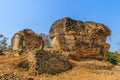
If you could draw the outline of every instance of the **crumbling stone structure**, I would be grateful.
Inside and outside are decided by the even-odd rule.
[[[12,50],[17,50],[15,51],[24,50],[37,48],[38,49],[42,49],[43,45],[42,37],[39,35],[33,32],[32,30],[28,29],[24,29],[24,30],[17,32],[12,38],[11,42]]]
[[[110,29],[103,24],[98,23],[89,21],[85,22],[73,20],[73,19],[66,17],[67,18],[60,19],[54,22],[51,27],[49,32],[50,34],[50,36],[52,40],[53,46],[55,49],[56,50],[61,50],[65,53],[70,54],[71,58],[78,60],[85,59],[98,59],[102,60],[106,54],[110,46],[106,41],[107,36],[111,35],[111,33]]]
[[[38,75],[45,73],[51,74],[55,74],[63,72],[68,70],[72,68],[71,64],[68,62],[68,56],[64,55],[60,53],[48,52],[49,51],[35,50],[31,50],[33,51],[29,51],[28,54],[28,60],[30,64],[29,65],[29,72],[31,72],[33,74],[40,74]]]

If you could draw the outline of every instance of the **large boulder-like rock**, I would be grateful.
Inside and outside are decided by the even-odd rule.
[[[52,40],[53,46],[55,49],[56,50],[62,50],[62,51],[71,55],[71,58],[73,58],[77,60],[92,58],[93,59],[98,59],[102,60],[106,54],[110,46],[106,41],[107,35],[108,37],[111,33],[110,29],[104,25],[99,23],[89,21],[85,22],[73,20],[74,19],[68,18],[67,17],[62,19],[61,19],[54,22],[51,27],[49,33],[50,31],[50,37]]]
[[[51,52],[39,50],[31,50],[33,51],[29,51],[28,54],[28,62],[30,63],[29,66],[29,72],[31,72],[33,74],[44,74],[42,73],[55,74],[60,73],[68,70],[72,68],[71,64],[68,62],[68,56],[58,53]]]
[[[33,31],[29,29],[25,29],[16,33],[15,34],[12,38],[11,42],[12,50],[19,51],[20,50],[24,50],[37,48],[38,49],[42,49],[43,45],[42,37],[39,35],[33,32]]]

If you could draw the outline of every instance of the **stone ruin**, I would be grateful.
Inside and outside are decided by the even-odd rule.
[[[60,19],[53,23],[50,29],[50,37],[52,41],[53,47],[53,49],[43,50],[44,44],[44,43],[41,36],[39,35],[38,35],[31,30],[29,29],[25,29],[16,33],[13,37],[11,43],[13,52],[14,51],[28,51],[24,53],[26,53],[27,57],[25,60],[26,61],[29,62],[29,72],[37,74],[41,74],[45,73],[56,74],[70,69],[74,66],[73,65],[70,61],[72,59],[77,60],[92,59],[96,59],[103,60],[110,46],[106,41],[107,35],[108,37],[111,33],[110,29],[104,25],[99,23],[91,22],[86,21],[88,22],[77,21],[66,17],[67,18]],[[24,61],[23,62],[20,63],[23,63]]]
[[[87,59],[96,59],[103,60],[110,46],[106,41],[107,36],[111,35],[111,32],[109,28],[102,24],[94,22],[88,21],[87,22],[77,21],[67,17],[66,18],[60,19],[54,22],[51,27],[49,33],[50,33],[50,37],[52,40],[53,46],[55,50],[62,51],[65,53],[69,54],[70,56],[70,58],[72,58],[76,60]]]
[[[17,32],[13,37],[11,42],[12,48],[12,54],[16,55],[14,56],[20,56],[17,54],[24,53],[27,55],[27,58],[26,58],[18,63],[18,66],[22,68],[28,68],[25,70],[29,70],[30,73],[31,71],[31,73],[36,75],[44,73],[54,74],[58,73],[63,72],[72,68],[71,64],[68,61],[68,56],[64,55],[63,54],[52,51],[46,51],[42,49],[44,47],[44,43],[42,37],[39,35],[33,32],[32,30],[28,29],[24,29],[24,30]]]
[[[30,64],[29,68],[29,72],[30,72],[35,75],[39,74],[38,75],[45,73],[51,74],[55,74],[59,73],[64,72],[71,69],[72,67],[68,60],[68,56],[61,54],[62,53],[51,52],[39,50],[31,50],[33,51],[29,51],[28,54],[28,60]]]
[[[35,48],[40,49],[42,49],[43,45],[42,38],[41,36],[33,32],[33,31],[29,29],[25,29],[16,33],[15,34],[12,38],[11,42],[12,50],[16,51],[23,50],[30,50]]]

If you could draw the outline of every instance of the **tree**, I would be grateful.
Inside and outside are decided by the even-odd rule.
[[[0,47],[2,50],[6,50],[7,48],[7,44],[8,46],[7,41],[9,39],[1,34],[0,35]]]
[[[47,35],[43,33],[40,34],[40,35],[42,38],[44,42],[44,48],[48,47],[52,47],[51,40],[49,36],[50,35]]]

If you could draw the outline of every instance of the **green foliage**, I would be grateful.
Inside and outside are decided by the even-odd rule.
[[[111,63],[116,65],[117,64],[120,62],[120,54],[117,52],[108,52],[106,56],[106,61],[107,61]]]
[[[4,35],[0,34],[0,38],[4,37],[2,36]]]
[[[7,48],[7,44],[8,46],[7,42],[8,38],[4,37],[1,33],[0,36],[0,47],[2,50],[6,50]]]

